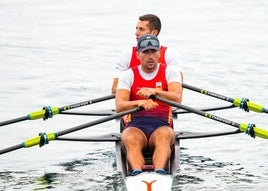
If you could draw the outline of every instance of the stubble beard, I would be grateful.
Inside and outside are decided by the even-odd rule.
[[[156,70],[157,66],[157,62],[147,62],[144,64],[143,65],[144,72],[149,73],[150,73]]]

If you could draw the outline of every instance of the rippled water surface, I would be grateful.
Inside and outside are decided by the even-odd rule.
[[[76,0],[0,0],[0,121],[17,118],[38,110],[47,105],[59,107],[103,96],[110,94],[114,67],[117,57],[122,50],[135,43],[134,31],[138,16],[147,13],[156,13],[162,19],[162,29],[159,38],[162,43],[176,50],[180,56],[184,69],[185,83],[230,97],[245,97],[264,106],[268,107],[267,93],[268,85],[267,71],[268,49],[268,2],[264,0],[238,0],[232,1],[210,0],[199,1],[195,0],[137,1],[104,0],[96,1]],[[20,149],[0,156],[0,190],[124,190],[124,183],[120,174],[116,171],[115,150],[113,143],[51,141],[48,145],[41,148],[37,146],[26,149]],[[259,138],[252,138],[243,133],[227,136],[185,140],[181,141],[181,156],[177,161],[181,164],[174,177],[173,190],[266,190],[268,179],[268,159],[267,140]],[[98,116],[81,116],[59,115],[47,120],[29,120],[0,127],[2,149],[19,144],[29,138],[37,136],[41,132],[57,132],[98,119]],[[194,114],[180,114],[175,122],[175,130],[206,132],[230,130],[235,128]],[[210,112],[216,115],[240,123],[255,123],[257,127],[268,130],[267,114],[251,112],[247,113],[235,108],[230,110]],[[230,104],[223,101],[185,89],[183,104],[197,108],[209,108]],[[119,132],[117,121],[109,121],[69,134],[77,137]],[[77,109],[79,111],[100,111],[114,108],[114,100],[110,100]]]

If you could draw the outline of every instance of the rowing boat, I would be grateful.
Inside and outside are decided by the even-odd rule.
[[[126,185],[128,191],[164,191],[171,190],[173,176],[172,176],[176,168],[175,165],[175,161],[176,157],[178,160],[178,153],[175,154],[175,147],[173,150],[172,155],[167,165],[167,172],[169,172],[165,175],[162,175],[155,172],[154,171],[151,161],[152,160],[151,153],[147,154],[149,153],[144,154],[145,156],[146,165],[143,166],[143,171],[142,173],[135,176],[129,176],[130,171],[129,170],[124,152],[121,147],[121,143],[116,143],[116,155],[117,167],[118,171],[122,173],[124,177]]]
[[[126,186],[128,191],[166,191],[171,190],[172,184],[172,176],[170,175],[161,175],[157,173],[153,172],[144,172],[140,174],[135,176],[130,176],[126,178]]]
[[[167,165],[166,166],[167,175],[161,175],[155,172],[154,171],[152,160],[152,153],[150,152],[143,153],[145,160],[145,164],[142,169],[143,171],[142,173],[135,176],[129,176],[130,172],[130,169],[127,163],[126,156],[124,149],[122,148],[121,141],[117,141],[116,144],[116,157],[117,167],[118,171],[122,173],[124,177],[126,185],[128,191],[164,191],[171,190],[172,182],[172,176],[176,168],[176,162],[175,164],[176,159],[178,159],[179,152],[175,152],[175,145],[172,149],[172,153]],[[176,148],[180,148],[178,144]]]
[[[116,141],[115,146],[116,144],[116,154],[117,170],[123,174],[125,180],[126,186],[128,191],[168,191],[172,189],[172,184],[175,170],[179,169],[180,163],[179,164],[180,156],[180,139],[202,138],[214,136],[218,136],[238,133],[241,131],[236,130],[234,131],[229,131],[213,133],[205,133],[183,132],[176,132],[176,144],[172,148],[171,156],[166,166],[166,170],[167,174],[165,175],[159,174],[155,172],[153,167],[152,160],[152,152],[145,152],[143,153],[145,160],[145,164],[143,167],[143,172],[135,176],[129,176],[130,172],[130,169],[127,163],[126,156],[125,152],[123,148],[120,140]]]
[[[175,172],[180,167],[180,140],[187,139],[211,137],[234,134],[244,132],[252,137],[256,136],[261,138],[268,139],[268,131],[255,126],[255,124],[238,123],[204,112],[206,110],[216,110],[233,108],[235,106],[239,107],[246,111],[252,111],[262,113],[268,113],[268,110],[262,106],[248,101],[248,99],[226,99],[234,102],[231,106],[204,109],[200,110],[187,106],[153,95],[149,98],[161,101],[176,108],[181,109],[185,111],[177,110],[172,111],[175,119],[177,114],[188,113],[194,113],[202,116],[237,128],[237,129],[230,131],[208,133],[186,132],[176,132],[176,142],[172,148],[171,156],[166,166],[167,175],[155,174],[152,162],[152,152],[145,152],[144,155],[146,162],[142,173],[135,176],[129,176],[130,172],[130,169],[127,163],[126,154],[121,144],[121,133],[115,133],[92,137],[81,137],[77,138],[63,136],[65,135],[80,130],[102,123],[112,120],[119,119],[125,115],[141,111],[143,108],[139,107],[118,113],[113,111],[92,113],[85,112],[81,113],[68,113],[67,110],[114,98],[114,94],[106,96],[74,104],[65,106],[59,108],[55,107],[45,107],[41,110],[33,112],[24,116],[0,122],[0,126],[3,126],[27,120],[34,120],[43,118],[45,120],[52,117],[57,114],[90,115],[108,116],[96,120],[57,132],[47,133],[41,133],[37,136],[26,140],[20,143],[0,150],[0,155],[23,148],[27,148],[38,145],[41,147],[53,140],[72,141],[103,142],[115,142],[117,170],[121,173],[124,178],[126,185],[128,191],[167,191],[172,189],[172,185]],[[209,95],[216,95],[221,98],[224,97],[219,95],[210,93]],[[119,132],[122,132],[121,127]],[[202,90],[201,92],[208,92]]]
[[[125,153],[121,143],[121,133],[112,133],[98,136],[82,137],[75,137],[65,136],[57,138],[57,140],[62,141],[74,141],[97,142],[115,142],[116,159],[116,163],[118,172],[122,175],[126,185],[127,191],[168,191],[172,189],[172,185],[175,172],[180,169],[180,141],[186,139],[191,139],[212,137],[228,135],[240,133],[242,132],[234,128],[234,130],[211,132],[196,132],[180,131],[176,131],[176,143],[172,149],[172,153],[167,165],[166,169],[168,174],[164,175],[161,175],[154,172],[151,165],[152,153],[144,153],[146,164],[141,174],[134,176],[129,176],[130,172],[126,159]]]
[[[173,176],[176,169],[179,169],[180,149],[180,140],[182,139],[197,138],[201,138],[213,136],[217,136],[238,133],[241,131],[236,130],[234,131],[211,133],[204,133],[182,132],[176,132],[176,140],[175,144],[171,147],[171,155],[166,165],[165,170],[168,173],[164,175],[155,172],[152,159],[153,153],[152,151],[144,151],[143,154],[145,161],[145,165],[142,166],[142,173],[134,176],[130,176],[131,171],[129,166],[127,162],[125,149],[122,146],[121,141],[115,141],[116,149],[116,155],[117,167],[118,171],[122,173],[124,177],[126,185],[128,191],[167,191],[172,189]],[[125,127],[123,120],[120,120],[120,132],[122,133]]]

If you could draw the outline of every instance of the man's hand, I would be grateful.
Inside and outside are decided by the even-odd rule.
[[[139,100],[139,102],[138,106],[142,106],[145,110],[148,110],[156,108],[158,105],[159,104],[151,99],[147,99],[145,100]]]
[[[149,99],[150,95],[157,93],[155,91],[157,90],[154,88],[142,88],[137,92],[137,96],[138,95],[144,98]]]

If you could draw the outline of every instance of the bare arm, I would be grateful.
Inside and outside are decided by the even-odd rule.
[[[158,104],[154,101],[150,99],[145,99],[139,100],[129,101],[130,97],[130,93],[129,91],[124,89],[121,89],[116,92],[116,112],[119,112],[135,108],[136,107],[141,106],[146,110],[150,109],[154,109]]]
[[[118,82],[118,78],[114,78],[113,81],[111,92],[113,94],[115,94],[117,89]]]
[[[111,89],[112,94],[115,94],[117,89],[118,82],[120,73],[130,68],[130,62],[132,54],[132,48],[130,48],[130,47],[123,51],[122,51],[118,58],[115,68],[115,72],[113,81],[112,90]]]
[[[181,84],[177,82],[170,82],[168,85],[168,91],[158,90],[160,89],[154,88],[143,88],[138,91],[138,95],[139,95],[144,98],[146,98],[148,99],[150,95],[154,94],[160,97],[170,100],[180,103],[181,103],[182,99],[182,91],[183,89]]]

